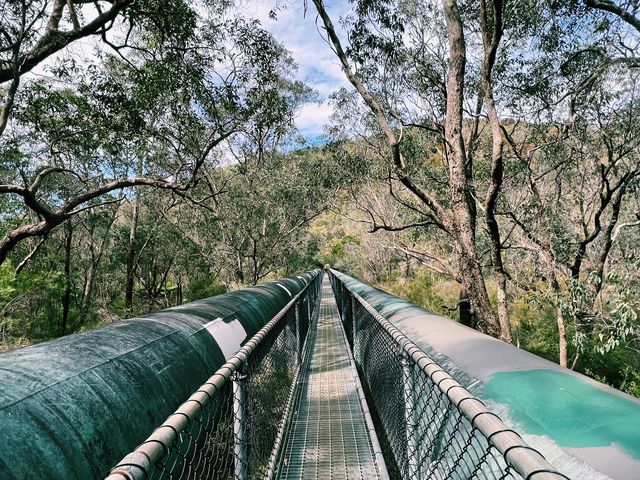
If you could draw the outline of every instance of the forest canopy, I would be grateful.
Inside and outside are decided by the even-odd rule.
[[[640,252],[639,69],[640,5],[625,0],[520,1],[492,0],[350,0],[337,15],[335,3],[272,1],[264,18],[256,18],[232,0],[3,0],[0,7],[0,341],[4,349],[36,342],[321,265],[328,264],[458,321],[640,396],[639,256]],[[323,98],[297,66],[292,47],[269,30],[267,20],[277,23],[285,11],[308,21],[308,35],[317,36],[344,78],[328,98],[334,112],[321,137],[304,138],[295,121],[301,109]]]

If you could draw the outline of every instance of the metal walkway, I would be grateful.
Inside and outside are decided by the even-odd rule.
[[[276,479],[387,479],[386,469],[380,455],[375,452],[379,447],[374,433],[370,431],[370,417],[365,416],[362,404],[363,398],[355,366],[349,352],[348,347],[329,280],[326,276],[323,280],[319,318],[313,325],[309,335],[301,379],[300,392],[291,423],[284,442],[282,460]]]

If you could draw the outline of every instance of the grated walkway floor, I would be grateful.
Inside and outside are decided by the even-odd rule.
[[[326,275],[323,282],[319,317],[309,333],[305,363],[301,379],[301,389],[295,412],[283,446],[284,455],[276,479],[380,479],[380,468],[376,463],[374,453],[357,391],[357,373],[348,355],[346,338],[339,318],[336,302]]]

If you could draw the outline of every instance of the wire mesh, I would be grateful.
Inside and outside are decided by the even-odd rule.
[[[154,465],[149,473],[148,478],[155,479],[184,479],[209,478],[232,479],[234,472],[234,436],[233,397],[233,384],[229,381],[219,392],[201,411],[199,415],[190,419],[189,426],[185,431],[179,433],[178,441],[169,448],[164,456]]]
[[[120,462],[107,479],[150,479],[193,480],[202,478],[223,480],[232,479],[241,480],[262,478],[267,470],[269,461],[279,429],[283,428],[283,416],[300,358],[300,353],[318,297],[321,274],[307,288],[249,342],[252,347],[247,355],[241,355],[242,350],[223,366],[144,443]],[[163,429],[168,431],[166,442],[161,434]]]
[[[471,479],[494,480],[534,478],[529,472],[521,472],[506,460],[508,449],[499,451],[489,437],[477,427],[476,418],[468,416],[462,407],[463,401],[473,399],[477,404],[481,404],[396,329],[383,324],[380,315],[358,295],[351,292],[335,275],[330,275],[345,330],[350,331],[353,354],[370,406],[374,410],[378,435],[385,447],[383,452],[392,478],[424,479],[440,480],[444,479],[465,480]],[[494,414],[486,410],[478,415],[493,415],[502,427],[495,430],[495,435],[510,431],[521,440],[511,429],[507,429]],[[540,461],[546,463],[539,453],[520,441],[511,448],[530,449]],[[552,474],[552,478],[568,478],[552,469],[540,470]],[[465,394],[453,400],[455,389]]]
[[[295,311],[290,310],[279,334],[268,337],[262,342],[251,357],[246,369],[247,379],[245,407],[245,431],[243,435],[247,471],[251,472],[251,476],[243,476],[243,478],[261,478],[266,471],[267,465],[288,398],[296,368],[297,346],[295,328]]]

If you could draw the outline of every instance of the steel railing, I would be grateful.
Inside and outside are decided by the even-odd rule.
[[[287,405],[301,364],[301,353],[317,303],[322,276],[321,272],[231,358],[223,365],[135,450],[123,458],[108,474],[107,480],[186,479],[208,478],[245,480],[251,478],[261,478],[272,466],[272,449],[284,426]]]
[[[421,479],[504,479],[549,480],[568,479],[545,460],[539,452],[527,444],[516,431],[508,427],[495,413],[488,410],[482,401],[475,397],[359,295],[342,282],[339,272],[331,271],[330,277],[343,323],[370,406],[375,413],[378,433],[384,445],[385,457],[392,478]]]

